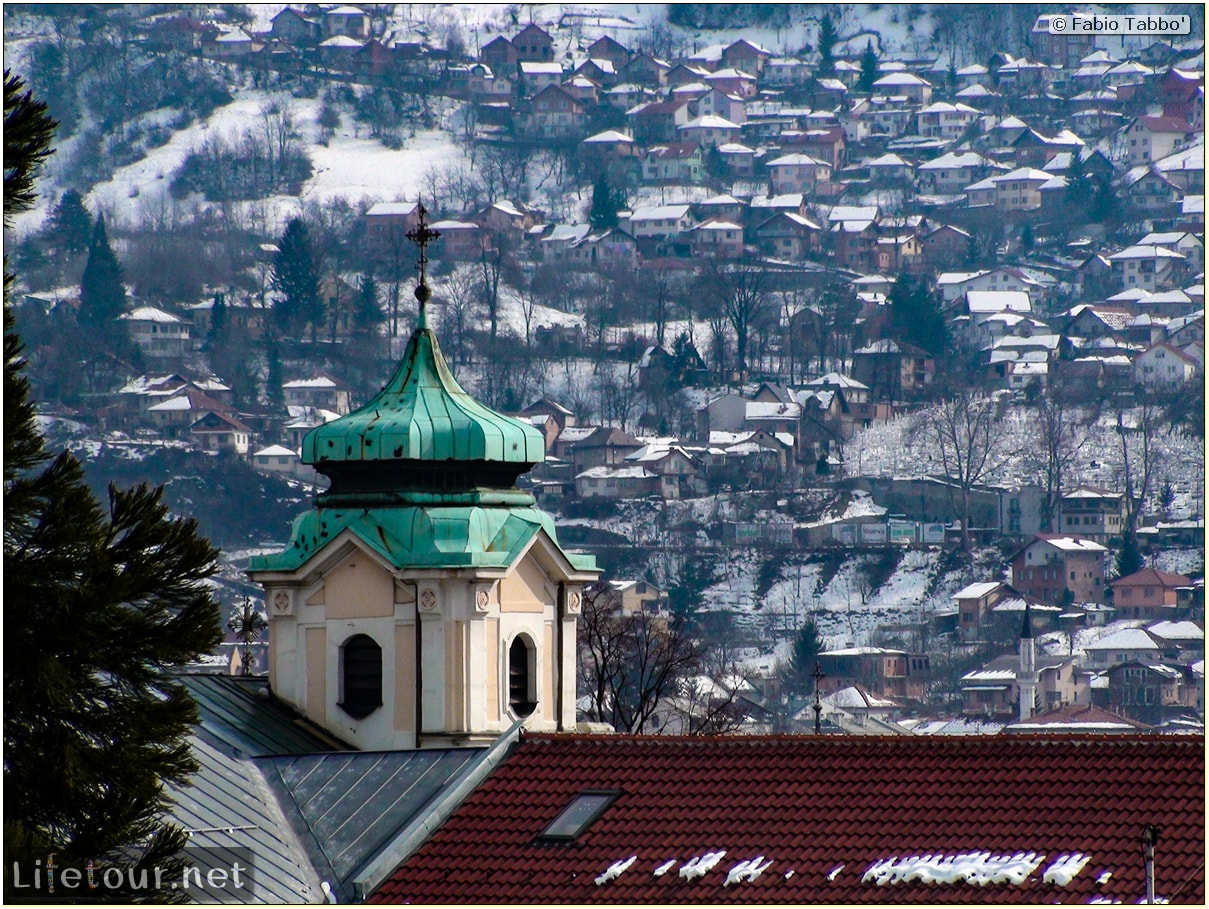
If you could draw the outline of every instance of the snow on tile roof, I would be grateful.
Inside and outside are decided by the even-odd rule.
[[[418,207],[418,202],[378,202],[371,206],[366,212],[366,216],[392,216],[409,215],[415,212]]]
[[[125,320],[164,323],[182,323],[181,319],[172,314],[158,308],[149,306],[143,306],[123,314],[119,317]]]
[[[1139,628],[1126,628],[1103,637],[1090,644],[1086,645],[1085,650],[1095,651],[1160,650],[1159,645],[1145,629]]]
[[[274,444],[254,452],[254,457],[267,456],[295,456],[298,454],[293,450],[284,446]]]
[[[607,130],[589,137],[583,139],[583,143],[633,143],[633,137],[623,132],[615,130]]]
[[[596,466],[588,469],[576,475],[576,479],[583,478],[637,479],[654,477],[656,475],[642,467],[622,467]]]
[[[337,383],[329,377],[325,376],[319,376],[303,379],[293,380],[283,383],[283,389],[311,388],[333,388],[337,387]]]
[[[953,594],[951,599],[975,598],[980,598],[995,590],[1001,586],[1003,582],[995,581],[988,582],[978,582],[970,584]]]
[[[540,735],[523,733],[515,749],[368,901],[545,903],[622,902],[632,904],[702,903],[819,904],[885,903],[1084,902],[1098,898],[1136,904],[1146,893],[1137,836],[1144,823],[1161,826],[1163,860],[1155,864],[1157,893],[1197,904],[1204,903],[1204,742],[1199,736],[1045,734],[1041,729],[1032,735],[719,737]],[[534,843],[534,838],[585,788],[622,792],[569,849]]]

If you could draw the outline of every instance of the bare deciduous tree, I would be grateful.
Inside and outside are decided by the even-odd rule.
[[[697,645],[683,633],[675,622],[640,609],[629,612],[622,611],[620,594],[607,583],[585,596],[578,627],[580,657],[578,661],[579,690],[585,693],[591,704],[587,714],[595,721],[609,723],[617,729],[633,734],[646,733],[657,710],[680,692],[685,679],[696,671],[701,660]]]
[[[994,399],[979,391],[961,390],[945,401],[920,413],[913,428],[916,440],[931,447],[933,455],[939,458],[945,475],[956,487],[962,521],[962,546],[967,552],[970,547],[969,524],[971,494],[973,489],[1004,463],[1006,456],[1001,448]]]
[[[1044,499],[1042,503],[1041,526],[1043,531],[1052,532],[1058,529],[1055,525],[1067,475],[1077,460],[1079,452],[1087,441],[1086,428],[1078,421],[1078,413],[1067,401],[1060,388],[1052,387],[1039,399],[1036,414],[1036,440],[1031,452],[1045,489]]]

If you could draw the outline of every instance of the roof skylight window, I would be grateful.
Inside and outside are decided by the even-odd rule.
[[[579,793],[539,835],[538,840],[569,841],[577,839],[609,806],[620,794],[620,790],[586,790]]]

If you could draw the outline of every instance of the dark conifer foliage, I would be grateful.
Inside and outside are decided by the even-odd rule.
[[[867,41],[866,47],[862,54],[860,61],[860,75],[857,85],[860,90],[866,92],[872,92],[874,83],[878,77],[878,57],[873,48],[871,41]]]
[[[834,47],[838,39],[834,24],[829,15],[820,20],[818,38],[818,50],[820,58],[817,75],[821,77],[835,75]]]
[[[616,227],[618,223],[618,212],[625,208],[626,204],[625,195],[622,189],[613,187],[605,174],[601,174],[596,180],[593,187],[593,193],[589,215],[589,223],[594,230],[604,230]]]
[[[789,672],[789,681],[792,692],[802,697],[812,692],[812,678],[818,656],[825,648],[814,621],[810,620],[801,626],[794,641]]]
[[[43,163],[53,153],[50,142],[57,124],[47,114],[46,104],[33,98],[22,79],[5,70],[4,169],[4,216],[6,225],[12,215],[30,209],[35,198],[34,181]]]
[[[171,671],[209,651],[221,638],[217,606],[205,581],[216,570],[216,550],[197,533],[194,521],[170,518],[158,491],[141,486],[125,491],[110,487],[107,509],[89,491],[80,462],[67,451],[52,458],[37,428],[18,335],[6,299],[4,398],[4,789],[5,901],[12,901],[10,862],[54,851],[60,868],[113,861],[137,868],[162,868],[171,880],[187,838],[182,830],[163,824],[165,782],[184,784],[195,765],[186,742],[197,712],[185,689],[172,681]],[[44,120],[36,141],[17,141],[8,131],[9,100],[20,84],[6,76],[5,219],[33,203],[32,173],[46,155],[53,125]],[[92,897],[119,902],[178,901],[184,892],[101,890]],[[25,188],[10,197],[9,185]],[[22,104],[38,107],[26,94]]]
[[[126,310],[127,299],[122,268],[109,242],[103,216],[97,216],[89,248],[89,256],[81,280],[79,318],[82,325],[98,330],[103,334],[115,333],[116,327],[115,322]]]
[[[279,244],[273,262],[272,287],[278,294],[274,308],[280,330],[296,333],[309,322],[313,342],[318,328],[323,320],[323,305],[319,288],[319,270],[307,227],[300,218],[290,220]]]
[[[85,206],[81,196],[76,190],[69,190],[64,193],[55,207],[50,213],[49,226],[50,239],[55,248],[62,253],[75,254],[88,250],[94,230],[92,217]]]
[[[897,279],[888,299],[891,317],[891,326],[896,338],[923,349],[938,358],[951,346],[943,314],[923,281],[915,281],[910,275],[904,274]]]

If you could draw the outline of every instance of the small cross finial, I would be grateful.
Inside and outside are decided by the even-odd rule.
[[[427,328],[426,303],[431,296],[431,292],[426,283],[426,266],[428,261],[426,252],[427,244],[440,236],[439,232],[428,228],[426,219],[427,211],[422,202],[417,204],[418,222],[416,227],[406,233],[406,237],[416,243],[420,249],[419,261],[417,266],[420,273],[419,283],[414,293],[419,303],[418,327],[422,329]]]
[[[819,687],[819,683],[824,676],[820,664],[816,661],[813,677],[815,682],[813,710],[815,714],[814,730],[816,735],[821,734],[821,716],[822,708]]]

